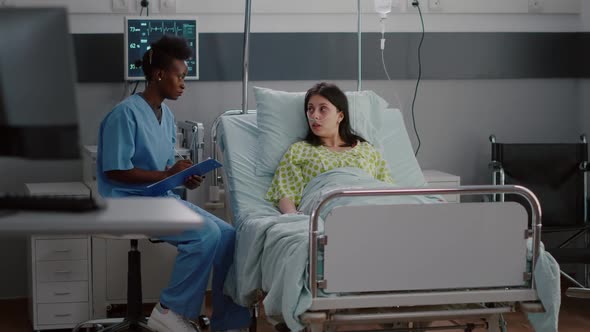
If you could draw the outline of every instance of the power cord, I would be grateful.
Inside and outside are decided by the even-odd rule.
[[[421,37],[418,48],[418,77],[416,83],[412,104],[411,109],[412,119],[414,131],[416,135],[418,143],[415,153],[415,156],[417,156],[421,146],[421,140],[419,134],[417,130],[415,118],[415,111],[414,109],[417,96],[418,89],[422,74],[421,54],[421,50],[424,39],[425,33],[424,22],[420,6],[418,0],[412,2],[412,6],[417,7],[420,17],[422,30]]]
[[[147,16],[149,16],[149,1],[147,0],[141,0],[140,3],[141,8],[140,12],[140,16],[142,15],[144,7],[146,9],[147,13],[146,17]]]

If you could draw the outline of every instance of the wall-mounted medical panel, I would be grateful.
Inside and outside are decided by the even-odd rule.
[[[590,74],[586,59],[590,56],[590,33],[427,33],[422,48],[423,79],[507,79],[530,78],[589,78]],[[253,33],[251,39],[250,80],[357,80],[357,41],[355,33]],[[123,34],[75,34],[74,38],[77,62],[78,81],[83,82],[123,82]],[[199,37],[200,81],[242,81],[242,47],[243,37],[241,33],[201,33]],[[385,61],[391,79],[415,79],[417,75],[417,48],[420,38],[420,33],[388,33],[385,52]],[[379,44],[380,34],[366,32],[363,36],[363,80],[382,80],[387,79],[382,66]]]

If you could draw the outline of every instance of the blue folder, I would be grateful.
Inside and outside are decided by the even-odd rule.
[[[160,196],[168,191],[185,183],[188,177],[195,175],[202,176],[211,171],[222,166],[222,164],[216,160],[210,158],[200,163],[196,164],[160,181],[147,186],[144,190],[144,195],[149,196]]]

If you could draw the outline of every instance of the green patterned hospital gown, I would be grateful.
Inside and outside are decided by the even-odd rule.
[[[300,141],[291,145],[280,162],[265,198],[276,205],[284,197],[289,198],[298,206],[301,200],[302,192],[309,181],[318,175],[333,169],[343,167],[355,167],[363,170],[376,179],[393,184],[393,180],[386,162],[375,148],[367,142],[361,142],[351,149],[338,152],[333,151],[323,146],[314,146],[304,141]]]

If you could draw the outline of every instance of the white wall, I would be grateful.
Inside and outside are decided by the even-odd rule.
[[[426,17],[426,25],[429,31],[576,31],[579,27],[578,13],[580,13],[582,0],[544,0],[543,10],[539,12],[529,12],[528,0],[444,0],[441,11],[428,11],[428,0],[421,0],[421,7]],[[310,32],[357,31],[357,0],[252,0],[252,32]],[[139,15],[139,0],[128,0],[130,10],[126,13],[113,13],[110,0],[5,0],[6,3],[21,6],[39,6],[58,5],[67,6],[72,14],[71,25],[73,33],[121,33],[123,29],[123,15]],[[184,15],[199,16],[200,32],[243,32],[245,0],[206,1],[176,0],[176,15]],[[393,0],[400,3],[398,9],[394,9],[388,21],[389,31],[419,31],[419,21],[415,10],[406,5],[406,0]],[[377,16],[374,12],[372,0],[361,0],[363,31],[379,31]],[[160,6],[160,0],[152,0],[150,14],[157,14]]]
[[[460,175],[464,184],[487,183],[487,163],[489,159],[488,134],[493,133],[503,140],[576,140],[582,118],[586,132],[590,133],[589,99],[590,83],[573,79],[556,80],[481,80],[423,81],[416,104],[416,121],[422,140],[422,147],[418,158],[423,168],[434,168]],[[545,0],[547,12],[528,14],[528,0],[444,0],[448,7],[441,12],[425,14],[426,31],[534,31],[567,32],[590,28],[588,1],[574,0]],[[356,31],[355,0],[254,0],[252,32],[285,31]],[[169,103],[179,120],[189,119],[204,122],[208,132],[213,119],[225,110],[239,108],[241,101],[241,82],[189,82],[182,100]],[[122,33],[123,14],[112,14],[111,1],[81,0],[6,0],[5,3],[21,6],[67,4],[71,11],[71,28],[73,33]],[[10,191],[21,191],[24,182],[81,180],[81,168],[78,162],[63,163],[59,162],[43,163],[22,161],[15,159],[1,159],[0,189]],[[96,144],[96,133],[100,120],[123,96],[124,84],[78,84],[82,141],[86,144]],[[177,0],[177,11],[199,16],[200,32],[242,32],[244,0],[205,1]],[[26,295],[25,247],[23,238],[3,238],[0,243],[0,260],[12,269],[10,274],[0,274],[0,299]],[[411,129],[409,108],[415,81],[364,81],[364,88],[374,90],[394,106],[401,105],[410,133]],[[387,31],[419,31],[419,20],[416,14],[404,10],[389,17]],[[279,82],[251,82],[251,84],[292,91],[304,91],[316,82],[308,81],[283,81]],[[364,0],[363,31],[378,31],[377,17],[371,11],[372,1]],[[355,81],[335,82],[348,91],[356,88]],[[197,196],[199,203],[205,200],[203,187]],[[250,95],[250,107],[255,108],[254,96]],[[158,8],[159,1],[150,1]]]

